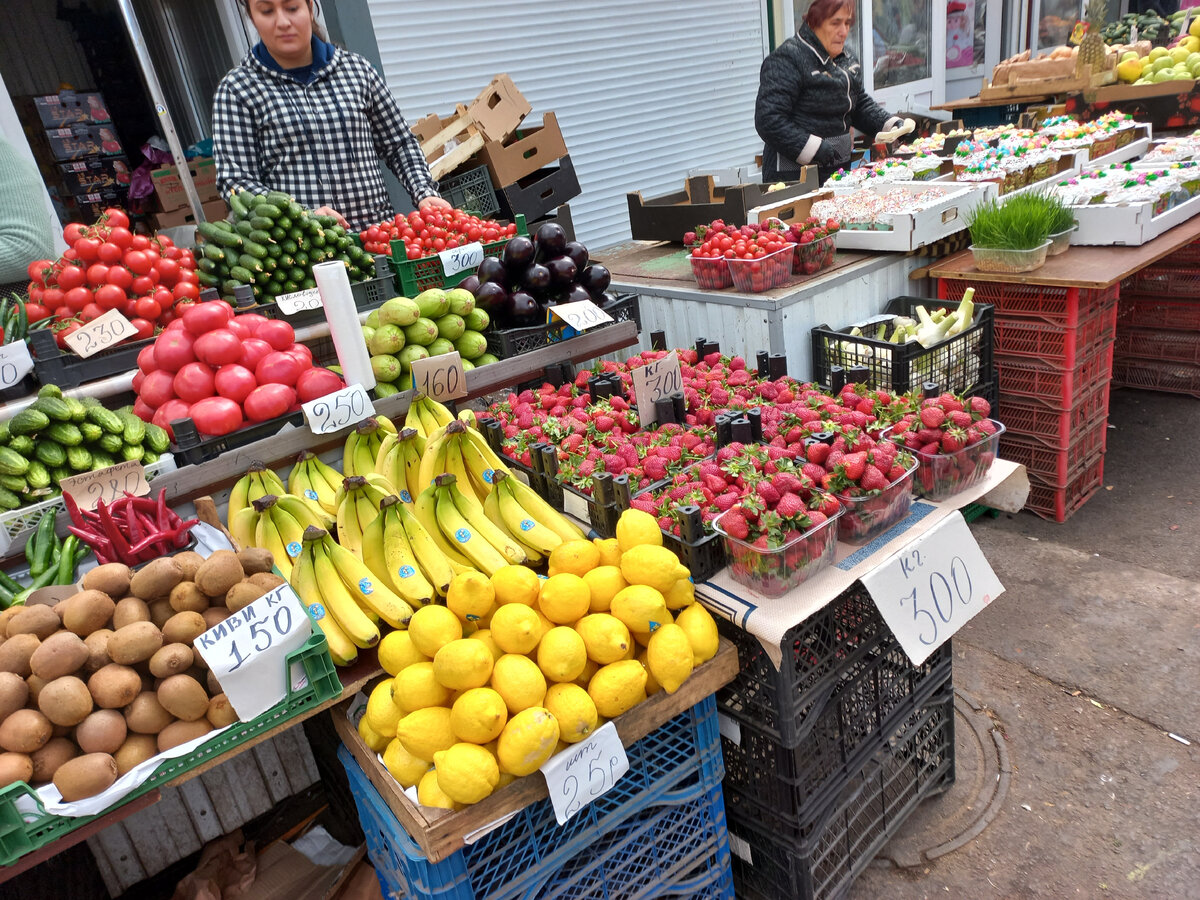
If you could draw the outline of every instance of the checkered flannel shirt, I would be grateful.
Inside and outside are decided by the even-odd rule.
[[[214,154],[218,173],[218,188],[226,201],[233,190],[285,191],[306,207],[330,206],[342,213],[356,231],[394,215],[379,165],[381,159],[397,174],[415,204],[426,197],[439,195],[416,136],[412,134],[390,89],[365,58],[339,48],[310,85],[303,85],[284,74],[267,68],[251,53],[221,80],[213,101]]]

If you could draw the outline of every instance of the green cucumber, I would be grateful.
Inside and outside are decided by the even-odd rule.
[[[242,245],[242,238],[239,234],[217,227],[215,223],[209,222],[202,222],[197,227],[197,231],[206,240],[223,247],[238,248]]]
[[[231,293],[234,287],[251,284],[254,283],[255,275],[249,270],[239,265],[231,268],[230,273],[230,280],[224,283],[223,289]]]
[[[259,259],[265,259],[268,255],[266,247],[250,240],[243,241],[243,254]]]

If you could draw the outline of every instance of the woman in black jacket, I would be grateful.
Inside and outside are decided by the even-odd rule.
[[[850,126],[866,134],[912,131],[912,122],[889,114],[864,91],[862,65],[845,46],[854,17],[854,5],[848,0],[814,0],[799,30],[764,60],[760,72],[760,82],[755,111],[756,131],[764,141],[763,174],[764,183],[798,177],[801,166],[816,163],[822,183],[838,169],[849,167],[851,152]]]

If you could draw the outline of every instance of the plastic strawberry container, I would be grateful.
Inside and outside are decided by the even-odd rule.
[[[843,514],[838,519],[838,539],[860,543],[865,543],[907,516],[913,496],[914,475],[920,464],[914,454],[914,462],[905,474],[875,495],[853,497],[841,492],[835,495],[843,507]]]
[[[699,287],[708,290],[718,290],[730,287],[734,284],[727,261],[723,256],[714,258],[697,257],[689,254],[693,276],[696,280]]]
[[[734,580],[766,597],[777,598],[803,583],[830,565],[835,558],[839,529],[834,524],[843,517],[844,508],[820,525],[810,529],[798,537],[777,548],[763,549],[727,534],[720,522],[727,513],[723,513],[711,522],[712,526],[723,538],[729,559],[729,569]]]
[[[727,259],[734,289],[744,293],[757,293],[786,285],[791,279],[795,250],[790,243],[779,249],[756,259]]]
[[[792,269],[793,274],[802,275],[812,275],[832,265],[835,254],[835,242],[834,235],[830,234],[819,240],[804,244],[796,243]]]
[[[999,440],[1006,430],[1004,424],[992,419],[996,431],[985,440],[953,453],[929,454],[910,449],[919,462],[919,468],[914,483],[914,489],[917,496],[933,501],[943,500],[977,484],[985,478],[996,456]],[[881,436],[885,439],[890,433],[890,429]]]

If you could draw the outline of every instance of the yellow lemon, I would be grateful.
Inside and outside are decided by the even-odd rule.
[[[650,672],[668,694],[674,693],[692,673],[694,665],[694,658],[691,644],[685,631],[677,624],[665,624],[658,628],[650,637],[647,649],[647,664]]]
[[[398,739],[392,739],[382,753],[384,764],[388,771],[396,781],[406,788],[416,785],[429,769],[429,763],[414,756],[407,751]]]
[[[494,590],[495,602],[500,605],[515,603],[531,606],[537,601],[541,587],[541,580],[531,569],[521,565],[508,565],[499,569],[492,575],[491,582]]]
[[[561,625],[573,623],[588,612],[590,603],[590,591],[586,581],[578,575],[567,573],[559,573],[549,577],[543,585],[538,603],[541,612],[554,623]]]
[[[612,615],[619,619],[633,632],[649,633],[656,627],[672,620],[667,608],[662,594],[654,588],[643,584],[632,584],[614,597],[610,611]]]
[[[469,639],[461,639],[444,645],[437,653],[432,664],[434,674],[440,684],[451,690],[462,690],[481,687],[487,684],[495,661],[489,647],[480,641]]]
[[[499,770],[496,758],[486,749],[472,743],[457,743],[447,750],[435,753],[434,764],[439,788],[455,802],[467,805],[479,802],[492,793],[499,781]]]
[[[557,720],[560,740],[569,744],[583,740],[597,727],[598,715],[595,705],[586,690],[576,684],[555,684],[550,687],[545,698],[545,707]]]
[[[622,621],[607,613],[596,613],[584,617],[576,624],[575,629],[583,640],[588,658],[602,665],[618,661],[624,657],[632,643],[628,628]]]
[[[648,647],[651,635],[647,632],[630,632],[636,646],[644,647]],[[626,658],[633,658],[631,655]]]
[[[606,539],[596,538],[592,540],[600,553],[599,562],[599,566],[619,566],[621,553],[620,546],[616,538],[608,538]]]
[[[648,697],[658,692],[661,688],[648,664],[647,651],[644,650],[636,656],[638,662],[642,664],[647,673],[647,678],[645,690]]]
[[[416,649],[412,642],[411,635],[405,630],[398,630],[387,633],[380,642],[377,649],[379,662],[384,671],[393,676],[412,663],[428,661],[430,659]]]
[[[445,707],[433,706],[414,711],[403,717],[396,726],[396,736],[410,754],[432,764],[434,752],[447,749],[457,742],[450,724],[451,710]]]
[[[504,652],[495,641],[493,637],[490,629],[480,629],[470,635],[468,639],[479,641],[485,644],[493,656],[493,660],[498,659]]]
[[[600,551],[591,541],[580,539],[562,543],[550,553],[548,573],[551,577],[560,573],[568,573],[580,576],[599,565]]]
[[[604,564],[590,571],[583,576],[590,592],[590,613],[609,612],[613,598],[621,590],[625,588],[627,584],[618,565]]]
[[[512,603],[500,607],[494,612],[489,630],[496,645],[507,653],[522,654],[532,652],[536,647],[542,635],[542,628],[538,612],[532,608],[518,603]]]
[[[449,585],[446,597],[446,606],[463,622],[478,622],[491,612],[495,602],[495,590],[488,576],[478,571],[467,571],[457,574]]]
[[[677,610],[685,608],[695,602],[695,585],[689,578],[677,580],[671,590],[664,595],[664,599],[669,610]]]
[[[538,617],[540,630],[538,634],[538,642],[552,629],[556,627],[556,623],[550,620],[539,607],[535,607],[534,610]]]
[[[537,649],[537,665],[549,681],[558,682],[569,682],[575,680],[583,670],[587,660],[587,650],[582,637],[571,627],[559,626],[552,629],[544,635]]]
[[[559,739],[559,729],[557,721],[547,709],[538,706],[524,710],[512,717],[506,725],[498,740],[497,753],[501,769],[517,776],[529,775],[538,770],[553,752]]]
[[[575,679],[574,683],[586,689],[591,679],[599,668],[599,664],[589,657],[586,662],[583,670],[577,679]]]
[[[714,656],[718,650],[719,636],[716,624],[711,615],[702,604],[696,603],[684,609],[677,615],[675,622],[686,634],[691,645],[694,658],[694,664],[698,666]]]
[[[485,687],[468,690],[455,700],[451,710],[451,730],[459,740],[479,744],[486,744],[498,737],[507,721],[508,716],[506,704],[503,699],[494,689]]]
[[[633,547],[622,553],[621,566],[622,573],[629,585],[647,585],[662,593],[670,592],[678,580],[690,577],[689,571],[669,549],[661,546],[642,544]]]
[[[418,803],[422,806],[452,810],[457,808],[457,804],[442,790],[438,783],[436,770],[430,768],[422,777],[417,787]]]
[[[462,638],[462,624],[454,613],[444,606],[428,605],[417,610],[412,616],[408,625],[408,632],[415,648],[422,654],[431,659],[441,647],[451,641]]]
[[[397,723],[404,713],[393,701],[392,679],[386,679],[375,686],[369,695],[364,717],[372,731],[384,738],[395,737]]]
[[[393,680],[393,700],[395,705],[407,713],[428,707],[448,705],[450,698],[450,689],[437,679],[434,663],[415,663],[400,672]]]
[[[515,654],[507,654],[495,662],[490,686],[503,698],[510,713],[514,714],[530,707],[540,706],[546,691],[546,680],[538,666],[526,656]]]
[[[644,511],[630,508],[624,511],[619,518],[616,527],[616,539],[623,554],[635,547],[644,545],[662,547],[663,542],[662,533],[655,517]]]
[[[622,714],[646,698],[645,688],[647,680],[647,672],[639,662],[635,659],[620,661],[601,667],[593,677],[588,687],[588,693],[595,705],[598,713],[608,718],[613,718]]]
[[[379,753],[383,751],[389,742],[389,738],[380,735],[371,728],[365,715],[359,719],[357,727],[358,734],[366,745],[374,752]]]

